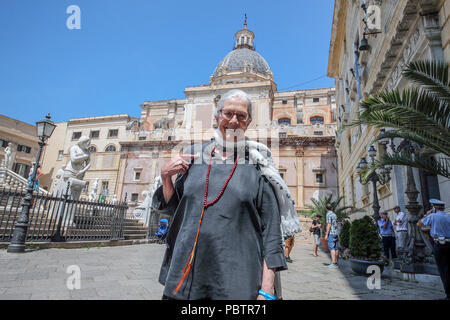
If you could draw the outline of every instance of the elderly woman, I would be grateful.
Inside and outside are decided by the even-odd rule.
[[[153,200],[154,207],[174,216],[167,238],[167,247],[160,273],[159,280],[165,287],[162,299],[275,299],[274,280],[276,271],[287,269],[283,248],[283,236],[280,215],[280,208],[292,214],[293,204],[286,187],[271,161],[270,152],[264,145],[246,140],[244,133],[252,120],[250,98],[241,90],[232,90],[224,95],[219,102],[216,112],[218,127],[213,139],[201,145],[194,145],[182,155],[176,157],[165,163],[161,170],[162,185],[155,193]],[[293,227],[298,233],[298,218]],[[174,175],[178,175],[174,185],[171,178]],[[287,191],[277,196],[281,190]],[[264,156],[261,149],[268,154]]]

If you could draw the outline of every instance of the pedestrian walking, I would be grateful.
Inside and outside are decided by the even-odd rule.
[[[327,228],[325,238],[328,242],[328,247],[330,251],[331,255],[332,262],[328,267],[332,269],[339,268],[338,263],[338,256],[339,252],[338,243],[338,225],[337,216],[332,210],[332,206],[328,203],[326,206],[327,211],[328,211],[326,216]]]
[[[445,300],[449,300],[450,296],[450,280],[449,276],[450,270],[450,216],[444,212],[445,208],[445,203],[442,201],[434,199],[434,207],[436,212],[428,214],[424,219],[419,220],[417,224],[419,227],[430,226],[430,236],[432,237],[434,244],[434,248],[433,252],[446,295]]]
[[[317,253],[320,242],[321,233],[321,229],[322,225],[321,226],[320,220],[322,216],[320,215],[316,215],[315,220],[313,220],[312,224],[311,229],[313,233],[314,239],[313,256],[317,257],[319,256],[318,253]]]
[[[393,224],[390,220],[386,211],[382,211],[380,214],[381,216],[379,220],[378,219],[379,232],[382,238],[382,243],[383,247],[384,255],[386,259],[386,264],[389,264],[389,257],[391,256],[392,260],[397,258],[395,247],[395,241]]]
[[[290,257],[290,253],[292,250],[294,245],[295,239],[295,237],[293,236],[289,237],[285,240],[285,254],[286,262],[292,263],[293,262],[291,258]]]
[[[397,254],[401,254],[405,251],[407,246],[408,232],[408,215],[401,211],[401,210],[400,206],[396,205],[393,209],[396,214],[395,221],[394,219],[396,246]]]

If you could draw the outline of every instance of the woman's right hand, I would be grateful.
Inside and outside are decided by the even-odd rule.
[[[181,154],[176,156],[164,164],[162,168],[161,169],[161,177],[163,180],[169,178],[171,178],[173,175],[181,173],[181,174],[185,174],[189,168],[189,164],[188,160],[191,160],[199,157],[199,155],[185,154]]]

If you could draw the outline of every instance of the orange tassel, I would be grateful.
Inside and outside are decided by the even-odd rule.
[[[201,224],[205,209],[205,207],[203,207],[200,219],[195,241],[194,244],[193,249],[188,258],[184,268],[183,271],[183,277],[182,277],[173,293],[176,295],[181,286],[184,282],[191,268],[196,247],[200,229]]]
[[[191,267],[191,265],[190,263],[186,272],[185,272],[181,280],[174,291],[173,292],[175,296],[183,283],[189,272]]]
[[[222,195],[224,191],[236,168],[237,163],[239,158],[239,154],[237,155],[234,166],[230,174],[221,191],[217,197],[211,202],[207,203],[207,195],[209,178],[209,174],[211,166],[211,162],[212,154],[215,149],[215,146],[211,152],[209,163],[207,176],[206,181],[205,193],[204,198],[204,204],[199,222],[199,225],[197,231],[196,238],[194,243],[193,248],[182,271],[183,275],[177,286],[173,292],[174,295],[176,295],[186,278],[190,271],[195,254],[200,229],[203,217],[206,207],[207,207],[217,202]]]

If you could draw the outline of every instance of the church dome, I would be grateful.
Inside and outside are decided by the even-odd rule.
[[[269,66],[265,59],[258,53],[256,51],[246,48],[239,48],[234,50],[227,54],[217,66],[212,76],[214,78],[222,74],[235,71],[249,72],[253,72],[268,76],[271,74]]]
[[[216,67],[209,81],[216,84],[227,83],[246,82],[272,80],[273,76],[268,64],[264,58],[260,54],[255,51],[253,40],[255,36],[253,32],[247,29],[247,23],[245,19],[244,27],[235,33],[235,45],[233,51],[229,52],[219,63]]]

